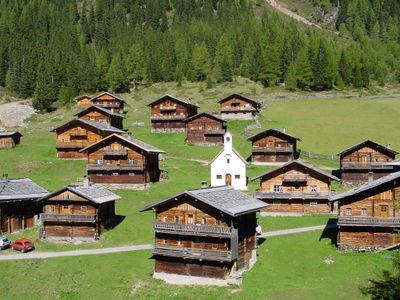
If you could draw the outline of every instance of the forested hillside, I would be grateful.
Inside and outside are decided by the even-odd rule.
[[[367,87],[371,84],[384,84],[398,82],[400,77],[400,50],[399,5],[397,1],[359,0],[341,1],[337,24],[340,35],[328,35],[324,31],[307,27],[272,11],[260,1],[240,0],[93,0],[89,1],[61,0],[0,0],[0,85],[21,97],[33,97],[35,108],[48,110],[72,100],[79,93],[99,90],[126,91],[137,85],[165,81],[176,81],[179,86],[185,80],[205,82],[209,87],[218,82],[231,81],[233,76],[240,75],[261,82],[267,87],[283,83],[290,89],[321,90],[347,86]],[[338,5],[337,1],[328,2],[314,0],[316,5],[333,6]]]

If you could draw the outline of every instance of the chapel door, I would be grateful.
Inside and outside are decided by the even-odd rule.
[[[231,174],[226,174],[225,177],[225,185],[230,186],[232,185],[232,178]]]
[[[380,217],[384,218],[389,217],[389,206],[387,205],[379,205],[377,213],[378,217]]]

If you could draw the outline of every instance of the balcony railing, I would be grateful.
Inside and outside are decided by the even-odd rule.
[[[225,107],[221,108],[221,112],[227,112],[244,111],[256,111],[257,109],[251,106],[246,107],[244,106],[238,106],[236,107]]]
[[[108,104],[100,102],[95,102],[94,104],[102,107],[115,108],[119,108],[122,106],[118,103],[106,103]]]
[[[87,167],[87,171],[143,171],[144,169],[144,165],[138,164],[88,164]]]
[[[374,169],[378,170],[380,169],[385,170],[385,169],[389,170],[393,169],[393,166],[387,165],[385,164],[387,163],[348,163],[344,162],[343,164],[342,162],[342,169],[356,169],[367,170]]]
[[[177,257],[187,259],[187,258],[192,259],[204,260],[215,261],[231,261],[237,258],[232,255],[232,251],[228,250],[215,250],[199,248],[187,248],[176,246],[177,247],[154,244],[153,247],[153,255],[157,255]]]
[[[107,149],[103,151],[103,155],[106,156],[126,156],[127,154],[127,150],[125,149]]]
[[[154,228],[155,232],[160,233],[168,233],[180,235],[189,235],[202,236],[223,237],[230,238],[232,234],[232,231],[230,227],[199,225],[183,224],[160,222],[154,222]]]
[[[288,174],[283,176],[283,181],[286,182],[307,182],[308,178],[308,175],[304,174]]]
[[[187,116],[185,115],[153,115],[152,117],[151,115],[151,120],[157,121],[158,120],[183,120],[187,118]]]
[[[160,110],[165,111],[174,111],[176,110],[176,106],[160,106]]]
[[[293,147],[265,147],[253,146],[252,149],[253,152],[273,153],[289,153],[293,152]]]
[[[78,142],[79,141],[61,142],[57,141],[56,144],[56,148],[73,149],[81,149],[86,147],[90,144],[86,141]]]
[[[223,135],[225,134],[225,130],[223,129],[217,129],[213,130],[205,130],[204,133],[206,135]]]
[[[255,195],[256,197],[257,198],[266,200],[271,199],[323,199],[328,199],[334,195],[336,193],[332,192],[268,192],[256,191]]]
[[[400,218],[396,218],[390,217],[387,218],[377,217],[350,216],[339,216],[338,223],[338,225],[342,225],[363,226],[372,226],[383,227],[387,226],[396,227],[400,227]]]
[[[69,132],[70,136],[87,136],[87,130],[80,130],[74,129],[76,130],[72,130]]]
[[[42,213],[41,212],[40,217],[42,221],[54,221],[75,222],[95,222],[96,220],[96,215],[90,214],[90,215],[70,214],[58,214]]]

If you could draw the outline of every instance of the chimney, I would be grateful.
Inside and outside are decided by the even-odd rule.
[[[286,128],[283,128],[282,131],[284,133],[286,133]]]
[[[368,183],[372,183],[374,180],[373,174],[374,176],[373,172],[368,172]]]
[[[207,181],[201,181],[201,188],[203,189],[204,188],[208,188],[208,186]]]
[[[89,180],[86,175],[85,177],[84,175],[83,183],[83,187],[88,188],[90,185]]]
[[[391,144],[387,144],[386,146],[388,149],[392,149],[391,146]]]

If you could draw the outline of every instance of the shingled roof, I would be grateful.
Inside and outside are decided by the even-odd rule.
[[[257,108],[259,108],[261,107],[261,103],[251,98],[242,95],[240,94],[234,93],[218,101],[218,103],[220,103],[228,100],[234,97],[253,103]]]
[[[27,200],[35,200],[40,198],[48,194],[48,191],[38,185],[29,178],[24,178],[22,179],[4,179],[0,180],[0,201]]]
[[[357,150],[358,149],[367,146],[369,146],[373,148],[376,148],[382,151],[383,152],[388,153],[394,156],[400,153],[396,151],[391,149],[390,148],[377,143],[371,140],[366,140],[358,144],[352,146],[348,148],[337,154],[338,156],[342,156],[346,154],[350,153]]]
[[[149,153],[165,153],[164,151],[157,148],[139,140],[133,138],[129,136],[130,137],[125,137],[115,133],[111,135],[110,135],[95,143],[90,145],[85,148],[80,150],[80,152],[84,152],[97,146],[100,144],[104,144],[105,143],[109,140],[114,137],[118,139],[122,140],[145,151]]]
[[[120,199],[120,197],[103,187],[99,185],[93,184],[71,184],[64,187],[38,200],[45,200],[65,191],[69,191],[75,194],[95,203],[100,204]]]
[[[165,95],[155,100],[148,104],[148,106],[151,106],[165,99],[169,98],[176,101],[181,103],[185,105],[199,107],[198,105],[194,104],[187,100],[183,100],[183,99],[172,96],[168,94]]]
[[[125,101],[121,98],[109,92],[101,92],[100,94],[96,96],[91,99],[92,101],[92,102],[100,97],[104,95],[107,95],[116,99],[124,103],[126,103],[126,101]]]
[[[55,131],[63,128],[74,122],[82,123],[89,126],[90,127],[99,130],[109,132],[120,133],[124,133],[126,132],[122,130],[112,126],[107,123],[103,122],[87,120],[78,118],[74,118],[74,119],[62,125],[51,130],[51,131]]]
[[[251,181],[257,180],[258,178],[265,177],[272,177],[280,171],[283,170],[287,169],[289,171],[292,166],[294,165],[298,165],[305,168],[306,169],[313,171],[323,176],[332,180],[339,181],[340,181],[340,179],[317,168],[310,164],[303,162],[305,161],[299,160],[294,160],[272,170],[265,172],[258,176],[251,179]]]
[[[96,110],[100,111],[105,114],[109,116],[114,116],[124,118],[124,115],[117,113],[103,107],[96,105],[92,105],[81,111],[76,114],[75,115],[75,116],[80,117],[83,115],[87,112],[92,110]]]
[[[282,136],[287,139],[292,140],[296,140],[300,141],[302,140],[278,129],[271,128],[258,133],[251,136],[247,139],[253,141],[265,136],[269,135],[276,136]]]
[[[188,190],[171,196],[141,209],[140,211],[145,211],[166,203],[184,195],[190,196],[197,200],[202,202],[231,216],[234,217],[257,211],[267,206],[267,204],[248,195],[240,191],[234,189],[230,186],[222,186],[220,187],[214,187]]]
[[[8,137],[16,135],[22,136],[22,134],[18,132],[14,131],[0,131],[0,137]]]
[[[338,194],[331,198],[331,201],[344,200],[345,200],[351,197],[359,195],[362,193],[366,193],[382,186],[388,183],[393,182],[393,184],[396,184],[400,178],[400,172],[395,172],[368,183],[363,184],[344,193]]]
[[[212,114],[206,112],[202,112],[202,113],[197,114],[187,118],[186,120],[185,118],[185,122],[192,121],[190,120],[196,119],[203,116],[213,119],[214,119],[221,122],[226,123],[226,121],[221,118],[218,117]]]

